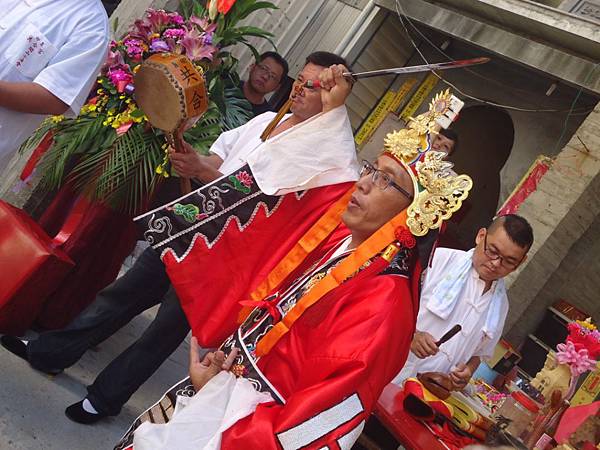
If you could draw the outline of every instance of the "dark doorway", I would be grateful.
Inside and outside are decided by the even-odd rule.
[[[442,241],[442,245],[463,249],[473,248],[475,234],[479,228],[487,226],[497,211],[500,189],[500,171],[509,157],[514,142],[514,129],[512,119],[506,111],[497,107],[486,105],[478,105],[464,108],[458,120],[452,126],[459,136],[459,149],[451,155],[450,159],[455,165],[454,170],[458,173],[467,173],[473,180],[474,186],[464,207],[448,224],[446,235]]]

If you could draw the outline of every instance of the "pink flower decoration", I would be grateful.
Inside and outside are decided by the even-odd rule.
[[[170,23],[176,25],[181,25],[184,23],[184,19],[180,14],[176,12],[169,13]]]
[[[587,349],[577,349],[572,341],[567,341],[566,343],[557,345],[556,361],[561,364],[566,364],[570,366],[571,372],[575,375],[579,375],[596,367],[596,361],[590,358]]]
[[[245,171],[244,171],[242,172],[241,172],[236,175],[236,179],[242,184],[248,188],[252,186],[253,182],[252,176],[250,175]]]
[[[192,29],[187,31],[184,37],[181,41],[181,45],[185,50],[185,55],[193,61],[203,59],[207,59],[211,60],[215,52],[217,51],[217,47],[206,43],[207,39],[207,36],[196,29]]]
[[[147,20],[151,27],[154,32],[159,32],[159,33],[171,23],[171,18],[170,14],[163,10],[159,10],[149,9],[147,13]]]
[[[216,30],[217,26],[216,24],[210,22],[208,19],[204,18],[199,18],[196,16],[192,15],[189,20],[189,22],[199,27],[202,31],[207,32],[213,32]]]
[[[117,87],[117,91],[120,93],[124,92],[125,88],[129,83],[133,81],[133,78],[131,74],[122,68],[110,68],[107,74],[107,76],[113,84]]]
[[[107,59],[105,64],[108,68],[109,67],[124,65],[125,63],[123,57],[120,51],[116,50],[115,51],[111,45],[111,48],[108,53]]]
[[[150,23],[147,19],[137,19],[131,27],[129,33],[129,37],[136,38],[146,41],[150,40],[154,32]]]
[[[186,33],[185,29],[179,28],[170,28],[172,29],[167,29],[163,34],[163,38],[166,39],[171,39],[178,40],[182,38],[185,34]]]
[[[124,42],[128,56],[136,60],[140,60],[144,51],[144,44],[142,40],[136,39],[126,39]]]

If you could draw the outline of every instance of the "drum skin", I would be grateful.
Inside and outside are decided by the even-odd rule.
[[[208,97],[203,76],[186,56],[167,53],[160,53],[151,56],[143,62],[134,79],[136,102],[153,126],[168,133],[173,133],[187,120],[201,116],[208,109]]]

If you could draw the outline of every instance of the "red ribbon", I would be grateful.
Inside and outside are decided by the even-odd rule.
[[[28,160],[21,173],[20,178],[21,180],[26,181],[32,174],[34,169],[45,152],[49,149],[53,142],[53,135],[52,131],[48,131],[44,136],[38,145],[34,150]]]
[[[242,305],[252,308],[266,309],[269,315],[273,318],[274,322],[279,322],[281,319],[281,314],[279,310],[276,305],[275,301],[263,300],[260,301],[248,300],[238,302]]]

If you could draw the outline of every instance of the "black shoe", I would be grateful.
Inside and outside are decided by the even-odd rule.
[[[27,350],[27,346],[22,340],[17,337],[8,335],[3,335],[0,339],[2,346],[15,355],[28,362],[30,362],[28,356]],[[62,369],[45,369],[36,367],[32,365],[35,369],[43,372],[50,375],[56,375],[62,372]]]
[[[83,403],[84,399],[67,407],[65,411],[65,415],[71,420],[77,423],[84,424],[92,424],[109,416],[108,415],[99,413],[97,414],[87,412],[83,408]]]
[[[14,336],[7,335],[3,335],[0,339],[2,346],[12,353],[24,360],[28,362],[27,348],[26,344],[20,339]]]

